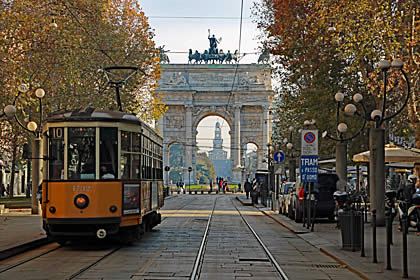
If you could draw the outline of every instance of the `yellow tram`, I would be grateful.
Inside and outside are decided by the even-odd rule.
[[[115,236],[124,241],[133,241],[162,221],[158,209],[164,205],[163,181],[162,138],[146,124],[130,113],[87,108],[82,110],[66,111],[57,112],[49,116],[43,130],[43,151],[47,158],[42,167],[43,176],[42,189],[42,210],[43,226],[48,236],[60,243],[64,243],[69,240],[91,237],[102,239]]]

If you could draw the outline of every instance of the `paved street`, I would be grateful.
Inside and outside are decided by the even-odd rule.
[[[163,221],[154,231],[145,235],[142,240],[132,245],[121,248],[116,244],[79,244],[68,247],[58,247],[55,243],[1,262],[0,271],[35,256],[41,252],[45,254],[30,261],[10,269],[0,274],[0,279],[185,279],[190,277],[211,210],[215,208],[204,253],[200,279],[281,279],[279,275],[270,262],[261,247],[242,220],[241,215],[254,229],[275,259],[290,279],[355,279],[356,275],[320,251],[309,243],[263,214],[260,210],[251,206],[244,206],[235,199],[236,195],[175,195],[167,200],[164,209],[162,209]]]

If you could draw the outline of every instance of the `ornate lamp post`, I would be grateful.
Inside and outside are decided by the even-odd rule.
[[[349,137],[344,138],[344,133],[346,133],[348,129],[347,123],[340,123],[340,114],[341,104],[344,99],[344,93],[339,92],[335,95],[335,99],[337,103],[336,118],[336,124],[337,138],[330,136],[327,131],[322,132],[322,137],[326,137],[331,140],[336,141],[336,173],[341,183],[340,187],[342,191],[346,191],[347,175],[347,142],[350,141],[356,137],[362,132],[365,127],[366,123],[366,119],[365,118],[362,126],[357,133]],[[356,107],[352,104],[350,104],[345,107],[345,113],[352,115],[356,112]],[[356,94],[358,97],[353,100],[356,102],[362,101],[363,97],[360,99],[361,94]]]
[[[370,159],[369,163],[370,197],[371,209],[376,210],[377,225],[384,225],[385,221],[385,206],[384,202],[385,184],[385,131],[383,127],[384,123],[398,115],[404,109],[408,102],[410,94],[410,85],[407,75],[403,69],[403,61],[400,59],[394,59],[391,64],[388,60],[380,61],[379,66],[383,76],[383,92],[381,96],[382,106],[381,110],[377,109],[368,112],[362,102],[363,96],[359,94],[354,95],[353,100],[357,103],[361,103],[363,110],[363,114],[359,114],[355,105],[351,104],[346,106],[345,111],[350,114],[356,113],[368,121],[374,121],[376,127],[371,127],[369,131],[369,141]],[[390,115],[387,114],[387,96],[391,91],[387,91],[388,77],[388,72],[390,69],[397,70],[401,72],[405,80],[407,87],[407,94],[403,103],[400,108]]]
[[[295,148],[294,150],[293,139],[293,132],[294,128],[295,127],[291,126],[288,128],[289,132],[289,142],[287,138],[284,139],[284,143],[288,143],[286,145],[286,147],[289,152],[289,164],[288,162],[289,168],[289,181],[294,182],[296,182],[296,162],[294,152]]]
[[[40,175],[40,146],[42,127],[42,99],[45,95],[45,91],[41,88],[37,88],[35,91],[35,96],[39,102],[39,127],[35,121],[28,121],[27,127],[23,125],[16,115],[17,110],[15,106],[18,98],[21,93],[26,93],[29,89],[27,85],[21,85],[18,89],[19,91],[14,100],[13,105],[7,105],[4,109],[5,114],[9,120],[15,119],[19,126],[28,131],[34,134],[35,138],[33,139],[32,146],[32,158],[31,156],[32,164],[32,214],[37,214],[39,213],[37,197],[36,196],[39,184],[41,180]]]

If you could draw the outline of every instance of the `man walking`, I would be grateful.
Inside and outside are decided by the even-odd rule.
[[[244,187],[246,194],[246,198],[249,199],[249,195],[252,188],[252,186],[250,182],[249,183],[249,179],[247,179],[245,183]]]

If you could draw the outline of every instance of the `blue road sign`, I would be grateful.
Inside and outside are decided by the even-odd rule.
[[[300,160],[301,162],[301,181],[304,182],[318,182],[318,156],[301,156]]]
[[[279,152],[275,152],[273,156],[275,162],[278,163],[283,162],[285,160],[285,156],[283,152],[281,151],[277,151]]]

